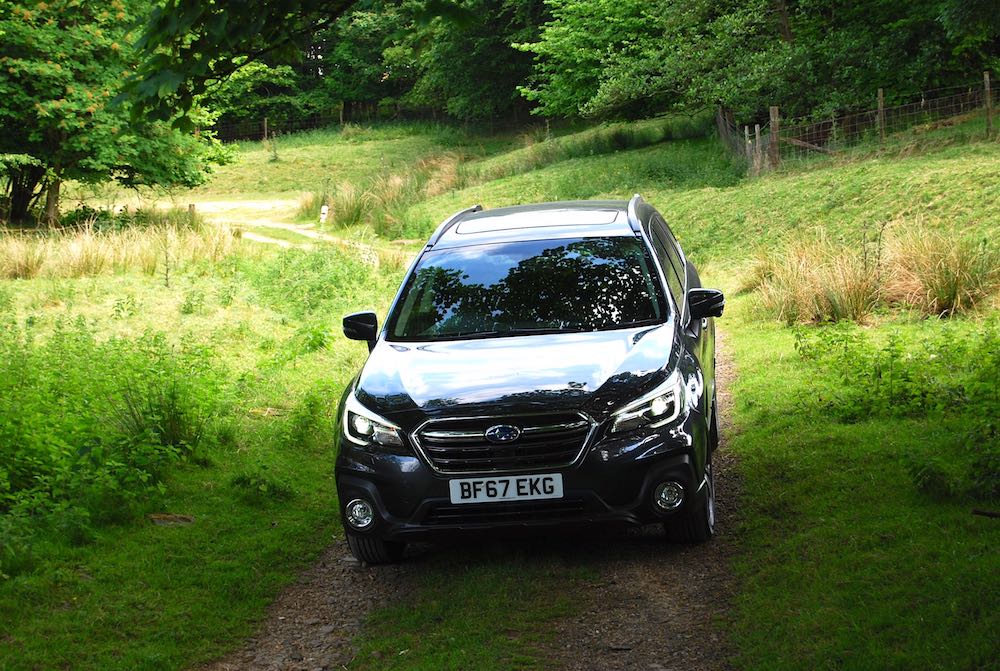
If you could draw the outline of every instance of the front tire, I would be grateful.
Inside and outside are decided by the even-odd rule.
[[[705,468],[705,484],[702,488],[697,500],[693,504],[688,511],[682,512],[672,520],[664,523],[667,538],[672,542],[683,543],[702,543],[711,539],[715,534],[715,498],[714,471],[710,458]]]
[[[354,557],[363,563],[372,564],[382,564],[398,562],[402,557],[405,550],[405,543],[388,541],[375,537],[359,535],[348,532],[346,537],[349,548]]]

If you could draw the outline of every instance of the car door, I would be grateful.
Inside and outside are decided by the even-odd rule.
[[[701,286],[700,279],[694,266],[686,260],[680,247],[665,222],[659,214],[654,214],[650,221],[649,232],[650,238],[678,310],[682,336],[686,348],[698,361],[704,379],[706,404],[703,410],[709,412],[714,399],[715,387],[714,325],[710,319],[691,320],[687,302],[687,290]]]

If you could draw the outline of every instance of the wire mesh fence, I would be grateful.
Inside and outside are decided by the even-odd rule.
[[[720,138],[729,151],[746,161],[750,173],[755,174],[778,167],[782,162],[808,159],[824,155],[836,155],[858,147],[883,145],[897,138],[903,131],[964,123],[982,116],[982,131],[992,135],[994,110],[1000,107],[1000,93],[992,85],[987,73],[982,82],[925,91],[916,100],[893,106],[885,106],[882,89],[878,91],[876,108],[832,117],[830,119],[789,125],[781,122],[778,108],[771,108],[771,122],[762,127],[739,126],[725,110],[719,109],[716,120]]]
[[[289,133],[326,128],[343,123],[339,116],[317,116],[299,119],[265,119],[219,124],[209,129],[215,132],[217,138],[223,142],[233,142],[247,140],[260,140],[277,135],[284,135]]]

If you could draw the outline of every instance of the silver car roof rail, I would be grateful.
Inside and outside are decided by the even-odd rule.
[[[627,210],[627,218],[631,228],[636,233],[641,233],[641,221],[638,212],[638,206],[645,203],[640,194],[636,193],[628,203]]]
[[[448,218],[437,228],[428,241],[425,247],[425,250],[433,247],[443,235],[448,230],[457,223],[464,215],[481,211],[483,208],[481,204],[478,204],[459,211]]]

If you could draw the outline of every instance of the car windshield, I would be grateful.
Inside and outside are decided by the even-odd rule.
[[[518,241],[426,252],[407,283],[397,309],[390,318],[389,339],[419,341],[618,329],[660,323],[665,319],[667,307],[658,283],[653,280],[653,263],[643,244],[635,237],[594,238]]]

